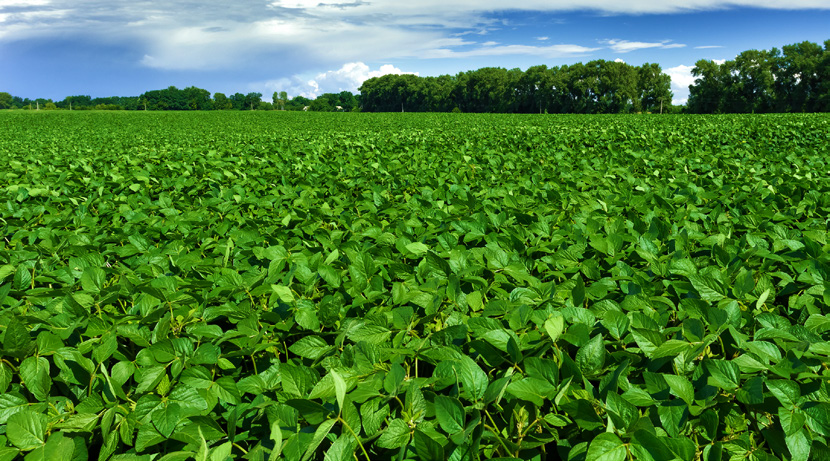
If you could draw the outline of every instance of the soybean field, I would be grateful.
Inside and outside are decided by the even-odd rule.
[[[716,461],[830,459],[830,115],[628,115],[588,116],[251,112],[156,113],[6,111],[0,121],[0,460],[412,460]]]

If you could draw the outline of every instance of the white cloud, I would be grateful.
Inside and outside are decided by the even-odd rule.
[[[304,9],[309,8],[331,6],[346,4],[350,3],[355,5],[359,2],[345,2],[341,0],[276,0],[272,5],[288,8]]]
[[[583,56],[599,49],[597,48],[591,48],[578,45],[568,44],[561,45],[541,46],[519,45],[511,45],[489,46],[470,50],[458,51],[446,48],[440,48],[429,51],[422,57],[429,58],[459,58],[489,56],[520,55],[536,56],[546,58],[557,58],[566,57]]]
[[[723,48],[723,46],[715,45],[707,45],[703,46],[697,46],[693,48],[695,49],[712,49]]]
[[[17,7],[22,7],[41,6],[49,4],[49,0],[0,0],[0,8]]]
[[[620,58],[617,58],[613,60],[615,61],[613,62],[624,63],[626,62],[624,60]]]
[[[545,58],[584,56],[598,49],[578,44],[561,44],[546,46],[488,44],[476,46],[460,38],[466,34],[487,34],[506,25],[492,13],[507,10],[502,0],[419,0],[413,3],[394,0],[265,0],[237,2],[232,5],[216,1],[172,0],[132,0],[128,2],[107,0],[0,0],[0,43],[47,37],[125,46],[144,66],[167,70],[192,70],[213,71],[244,68],[240,64],[285,66],[285,76],[337,66],[344,62],[382,62],[399,58],[425,58],[521,55]],[[739,7],[782,9],[830,9],[830,0],[673,0],[658,2],[651,0],[524,0],[509,5],[510,10],[524,12],[547,12],[590,11],[602,14],[656,14],[707,11]],[[604,45],[619,53],[648,48],[674,48],[686,46],[678,43],[610,40]],[[548,43],[549,37],[536,37],[538,41]]]
[[[481,44],[483,46],[494,46],[499,44],[499,42],[493,41],[488,41]]]
[[[310,82],[318,92],[331,92],[350,91],[355,92],[360,85],[366,80],[370,78],[391,74],[399,75],[404,74],[409,74],[418,75],[418,72],[405,72],[398,68],[389,64],[383,65],[377,70],[370,70],[369,66],[361,62],[354,62],[345,64],[339,69],[335,71],[330,71],[318,74],[316,78]]]
[[[338,93],[342,91],[349,91],[355,93],[362,83],[370,78],[391,74],[407,74],[420,75],[416,72],[407,72],[389,64],[385,64],[374,70],[362,62],[345,63],[340,69],[320,73],[311,79],[304,79],[301,75],[251,84],[251,91],[262,91],[266,99],[270,98],[274,91],[287,91],[291,97],[298,95],[309,98],[314,98],[323,93]]]
[[[673,104],[685,104],[689,96],[689,85],[693,84],[695,79],[691,72],[694,66],[681,65],[666,69],[663,72],[671,77],[671,89],[673,93]]]
[[[712,61],[719,65],[721,65],[725,63],[726,61],[726,59],[715,59]]]
[[[606,45],[613,50],[620,53],[627,53],[633,51],[644,49],[655,48],[667,49],[676,48],[681,48],[687,46],[684,44],[672,43],[668,40],[659,42],[644,42],[613,39],[609,40],[601,40],[600,43]]]

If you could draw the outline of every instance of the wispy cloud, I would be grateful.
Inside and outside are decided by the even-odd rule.
[[[648,42],[632,41],[616,39],[609,39],[607,40],[600,40],[600,43],[606,45],[613,50],[620,53],[626,53],[638,50],[658,48],[662,49],[681,48],[686,46],[685,44],[673,43],[669,40],[657,42]]]
[[[712,49],[723,48],[723,46],[715,45],[707,45],[703,46],[697,46],[693,48],[695,49]]]
[[[508,45],[481,47],[476,49],[460,51],[446,48],[441,48],[432,50],[426,53],[423,57],[428,58],[456,58],[490,56],[519,55],[539,56],[545,58],[554,58],[578,56],[583,56],[599,49],[570,44],[563,44],[561,45],[541,46],[519,45]]]
[[[127,50],[122,56],[136,56],[136,65],[163,70],[216,72],[271,62],[276,69],[282,65],[287,76],[322,68],[336,68],[346,62],[382,62],[400,58],[429,58],[513,55],[551,58],[589,55],[600,48],[577,43],[549,45],[551,38],[546,36],[535,37],[542,46],[489,44],[476,46],[461,38],[476,34],[487,35],[507,25],[492,13],[507,10],[502,0],[420,0],[416,2],[401,2],[397,0],[263,0],[238,2],[230,6],[225,2],[184,0],[132,0],[128,2],[107,0],[0,0],[0,45],[36,38],[83,41],[121,46]],[[623,14],[658,14],[708,11],[739,7],[782,9],[830,9],[830,0],[696,0],[656,2],[652,0],[525,0],[508,5],[511,11],[551,13],[590,11],[608,15]],[[669,41],[647,42],[612,39],[602,44],[619,54],[646,49],[680,48],[686,45]]]

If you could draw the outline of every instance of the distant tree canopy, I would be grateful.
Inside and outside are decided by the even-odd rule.
[[[379,111],[447,112],[457,109],[463,112],[536,113],[625,113],[661,110],[661,106],[668,108],[672,98],[670,77],[663,73],[659,65],[648,63],[638,67],[615,61],[596,60],[588,62],[549,68],[544,65],[531,67],[525,71],[518,69],[486,68],[460,73],[454,76],[420,77],[413,75],[388,75],[369,79],[360,87],[362,107],[366,111]]]
[[[740,53],[735,59],[719,63],[709,60],[699,60],[692,71],[695,81],[690,87],[690,95],[687,105],[687,111],[693,113],[758,113],[781,112],[830,112],[830,40],[826,40],[823,48],[818,44],[807,41],[769,50],[750,50]]]
[[[615,61],[594,60],[586,63],[549,67],[545,65],[533,66],[526,70],[492,67],[436,77],[421,77],[414,75],[388,75],[367,79],[359,89],[359,96],[347,91],[320,94],[315,100],[299,95],[292,98],[284,91],[274,91],[271,104],[262,100],[262,94],[257,92],[231,94],[215,93],[193,86],[182,89],[172,86],[165,89],[148,91],[139,96],[95,98],[85,95],[68,96],[61,101],[40,98],[32,100],[0,91],[0,109],[139,110],[306,110],[310,111],[431,112],[568,113],[596,114],[601,113],[676,112],[681,108],[672,106],[671,80],[658,64],[648,63],[638,66]],[[691,72],[695,78],[685,110],[694,113],[830,112],[830,40],[821,45],[807,41],[769,50],[746,50],[732,60],[719,63],[709,60],[699,60]]]

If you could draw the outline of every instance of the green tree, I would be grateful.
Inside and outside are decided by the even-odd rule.
[[[729,73],[733,75],[731,92],[733,96],[729,101],[729,107],[724,108],[727,112],[750,113],[763,113],[771,111],[774,106],[775,93],[774,89],[775,77],[773,71],[773,62],[777,59],[779,52],[776,48],[768,51],[764,50],[748,50],[740,53],[731,64],[727,62],[727,66],[734,66],[734,72]]]
[[[817,111],[830,112],[830,40],[824,41],[824,51],[816,70],[816,74],[817,78],[821,83],[818,88],[817,94],[815,97],[816,102],[813,109]]]
[[[232,95],[228,98],[231,104],[233,110],[243,110],[246,102],[245,95],[241,93],[237,92]]]
[[[286,110],[302,110],[304,107],[309,106],[312,101],[309,99],[302,96],[296,96],[286,103]]]
[[[673,95],[671,91],[671,77],[663,72],[659,64],[653,63],[646,63],[637,68],[638,77],[637,84],[638,97],[640,106],[638,110],[655,113],[669,113]]]
[[[823,80],[820,70],[822,61],[825,51],[816,43],[807,41],[796,44],[787,45],[782,48],[782,54],[776,61],[774,66],[775,80],[774,84],[775,98],[775,110],[781,112],[807,112],[816,110]]]
[[[8,109],[12,108],[13,100],[13,98],[11,94],[7,92],[0,92],[0,109]]]
[[[689,86],[690,94],[687,104],[688,112],[704,114],[719,113],[724,105],[723,98],[724,96],[723,91],[726,79],[723,73],[721,65],[710,60],[698,60],[692,70],[692,74],[695,78],[694,83]]]
[[[285,105],[287,101],[287,92],[283,91],[279,92],[275,91],[272,96],[273,105],[275,109],[279,107],[279,110],[285,110]]]
[[[182,90],[183,97],[186,101],[187,110],[209,110],[213,109],[213,103],[210,92],[206,90],[191,86]]]
[[[251,92],[244,96],[243,107],[245,108],[242,110],[253,110],[258,107],[260,102],[261,102],[262,94],[257,92]]]
[[[327,97],[321,96],[312,101],[310,104],[309,110],[313,111],[326,112],[330,112],[335,110],[334,106],[331,102]]]
[[[213,95],[213,104],[214,110],[228,110],[234,108],[232,103],[225,94],[218,92]]]

